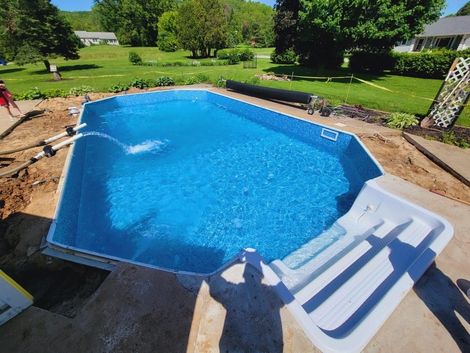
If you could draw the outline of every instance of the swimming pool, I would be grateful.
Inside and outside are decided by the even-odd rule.
[[[55,245],[108,258],[134,262],[170,270],[197,273],[211,273],[228,263],[244,248],[255,248],[268,261],[283,258],[328,229],[348,211],[365,182],[382,174],[381,169],[356,138],[352,135],[297,119],[204,90],[175,90],[135,95],[119,96],[87,104],[80,120],[88,125],[84,132],[86,136],[78,140],[74,146],[57,214],[48,241]],[[340,231],[321,241],[320,247],[327,247],[343,235]]]

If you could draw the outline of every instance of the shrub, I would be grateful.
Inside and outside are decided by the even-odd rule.
[[[226,55],[226,59],[229,65],[233,65],[239,63],[241,59],[240,58],[240,54],[238,50],[239,49],[232,49],[228,50]]]
[[[245,83],[250,84],[257,85],[261,82],[260,81],[259,77],[255,76],[253,76],[253,77],[247,80],[245,80]]]
[[[470,148],[470,144],[464,139],[462,138],[458,138],[453,131],[448,131],[450,132],[443,132],[442,135],[442,142],[448,144],[457,146],[461,148]]]
[[[204,82],[210,82],[210,79],[208,75],[201,73],[200,73],[196,75],[196,77],[199,82],[199,83]]]
[[[387,122],[387,126],[392,128],[399,129],[404,129],[412,126],[416,126],[419,122],[417,118],[414,115],[406,113],[393,113],[388,117]]]
[[[456,51],[444,49],[417,53],[375,52],[357,51],[353,52],[349,61],[349,66],[352,71],[362,71],[381,72],[385,70],[390,70],[395,74],[419,77],[428,78],[441,78],[446,75],[454,59],[460,56],[469,56],[470,50]]]
[[[297,56],[294,50],[293,49],[289,49],[282,53],[278,53],[274,52],[271,55],[271,60],[273,63],[280,64],[294,64],[297,60]]]
[[[160,76],[162,77],[158,77],[155,81],[155,85],[158,86],[172,86],[176,83],[175,82],[171,77],[165,76]]]
[[[247,48],[240,51],[239,49],[234,48],[232,49],[223,49],[218,51],[217,54],[217,58],[220,60],[227,60],[227,64],[231,65],[239,63],[241,61],[252,60],[254,57],[254,52]]]
[[[384,52],[374,52],[374,53],[363,51],[354,51],[349,59],[349,68],[353,71],[358,72],[369,71],[377,73],[386,70],[392,70],[395,64],[395,58],[390,51]]]
[[[109,92],[114,93],[118,93],[123,91],[127,91],[129,89],[129,85],[125,84],[124,84],[119,83],[112,86],[108,89]]]
[[[238,64],[240,61],[240,57],[237,51],[231,51],[228,55],[227,61],[229,65],[231,65]]]
[[[158,47],[161,51],[168,52],[175,52],[178,48],[179,44],[177,39],[175,35],[171,33],[159,33],[158,37],[158,41],[157,43]]]
[[[28,100],[39,99],[43,99],[47,98],[44,92],[41,92],[39,88],[37,87],[35,87],[31,89],[22,94],[17,95],[16,98],[18,100]]]
[[[129,61],[134,65],[142,65],[143,62],[141,57],[135,52],[131,51],[130,53],[129,51]]]
[[[438,50],[440,51],[415,53],[394,53],[395,64],[393,68],[393,72],[398,74],[405,75],[429,78],[440,78],[446,75],[454,59],[462,54],[460,52],[448,50]]]
[[[226,86],[226,80],[223,76],[219,76],[216,80],[215,82],[215,86],[221,88],[225,88]]]
[[[180,82],[184,85],[188,85],[197,84],[204,82],[210,82],[210,80],[208,76],[204,74],[197,74],[197,75],[184,78],[182,82]]]
[[[223,60],[224,60],[228,59],[229,55],[229,50],[227,49],[222,49],[217,51],[217,58]]]
[[[241,61],[246,61],[253,60],[255,56],[255,53],[251,50],[248,48],[244,48],[246,49],[242,49],[239,53],[239,56]]]
[[[76,96],[80,96],[94,91],[92,87],[84,85],[80,86],[71,88],[69,91],[69,95]]]
[[[203,66],[221,66],[228,65],[228,61],[224,60],[217,60],[217,61],[213,59],[210,61],[204,61],[200,62],[200,65]]]
[[[69,93],[63,90],[59,89],[50,89],[46,91],[45,90],[44,95],[48,98],[56,98],[58,97],[63,98],[67,98],[69,95]]]
[[[60,89],[50,89],[45,91],[41,91],[39,88],[35,87],[21,94],[16,94],[15,97],[16,100],[27,100],[38,99],[55,98],[59,97],[63,98],[67,98],[69,96],[68,92],[65,91]]]
[[[142,89],[144,89],[148,88],[152,86],[152,82],[150,80],[146,80],[141,78],[137,78],[132,81],[131,82],[129,85],[131,87]]]

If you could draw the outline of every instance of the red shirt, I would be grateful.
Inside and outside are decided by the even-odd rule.
[[[12,97],[12,94],[6,89],[2,90],[0,90],[0,106],[2,106],[9,105],[9,101]]]

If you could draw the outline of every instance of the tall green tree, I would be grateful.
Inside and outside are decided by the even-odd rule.
[[[97,16],[96,12],[92,11],[75,11],[71,12],[67,11],[60,11],[61,15],[68,21],[73,29],[79,31],[81,30],[93,32],[98,32],[103,30],[101,25],[100,25],[98,16]]]
[[[105,30],[115,32],[119,40],[123,44],[128,44],[134,46],[156,46],[158,35],[158,22],[161,15],[166,11],[174,9],[177,3],[175,0],[96,0],[94,10],[98,14],[101,24]]]
[[[177,38],[177,11],[166,11],[160,18],[158,24],[158,40],[157,44],[159,49],[163,51],[170,52],[178,50],[179,44]]]
[[[216,55],[217,50],[223,48],[227,45],[228,33],[228,24],[224,8],[219,0],[187,0],[179,7],[177,16],[178,40],[184,48],[192,52],[193,57],[210,57],[212,49],[214,49],[214,55]]]
[[[298,21],[300,5],[299,0],[277,0],[275,6],[274,26],[275,30],[275,41],[274,39],[275,51],[277,54],[281,54],[294,47],[296,42],[298,31]]]
[[[66,59],[78,59],[79,41],[68,22],[61,16],[58,9],[47,0],[2,0],[2,4],[0,7],[0,18],[2,18],[0,25],[0,51],[2,51],[8,60],[13,60],[23,64],[32,62],[43,61],[48,71],[50,66],[49,61],[50,57],[60,56]]]
[[[342,63],[343,51],[351,49],[357,49],[377,52],[390,50],[397,42],[409,39],[422,31],[425,25],[438,19],[444,6],[444,0],[379,0],[375,1],[361,0],[302,0],[299,15],[299,32],[297,42],[297,47],[302,61],[315,66],[325,66],[336,67]]]
[[[456,16],[461,16],[470,15],[470,1],[469,1],[461,8],[457,11]]]
[[[272,8],[264,4],[257,2],[248,2],[241,0],[224,0],[222,1],[228,22],[229,30],[228,46],[234,46],[241,43],[248,44],[259,47],[268,47],[273,45],[274,41],[274,20],[273,18],[274,12]]]

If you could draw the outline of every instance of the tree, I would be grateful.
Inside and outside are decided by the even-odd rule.
[[[336,67],[342,63],[342,58],[344,50],[364,50],[376,52],[389,51],[397,42],[409,39],[422,31],[425,25],[438,19],[444,5],[444,0],[379,0],[375,1],[361,0],[332,0],[328,1],[318,0],[304,0],[299,13],[299,33],[297,43],[297,47],[302,61],[317,66]]]
[[[99,22],[99,19],[97,15],[96,11],[76,11],[72,12],[66,11],[60,11],[61,15],[68,21],[71,26],[73,30],[80,30],[85,31],[96,32],[103,31],[103,29]]]
[[[290,49],[294,48],[298,32],[298,20],[300,4],[299,5],[299,0],[277,0],[274,7],[276,12],[274,17],[275,39],[274,38],[275,52],[280,55]]]
[[[461,8],[460,8],[456,14],[456,16],[461,16],[470,15],[470,1],[469,1]]]
[[[260,47],[265,47],[272,46],[274,41],[274,34],[273,9],[267,5],[257,2],[247,2],[239,0],[223,0],[224,9],[228,23],[229,46],[234,46],[240,43],[244,43]]]
[[[3,51],[7,60],[16,61],[23,64],[43,61],[48,71],[50,66],[49,62],[49,58],[55,56],[61,56],[67,59],[78,59],[79,40],[66,20],[59,14],[59,10],[47,0],[3,0],[0,10],[0,16],[3,20],[0,26],[0,51]]]
[[[160,18],[158,24],[158,39],[157,44],[159,49],[163,51],[170,52],[178,50],[179,44],[177,38],[177,11],[168,11],[163,14]]]
[[[119,40],[123,44],[128,44],[134,46],[155,46],[157,42],[158,32],[158,22],[161,15],[166,11],[172,10],[176,5],[176,0],[96,0],[94,10],[98,14],[100,22],[105,30],[115,32]]]
[[[227,43],[228,33],[228,25],[226,16],[222,5],[219,0],[190,0],[183,3],[178,10],[177,20],[178,36],[178,40],[184,48],[191,51],[193,57],[201,56],[202,57],[210,57],[212,49],[216,49],[214,55],[216,55],[217,50],[225,47]]]

